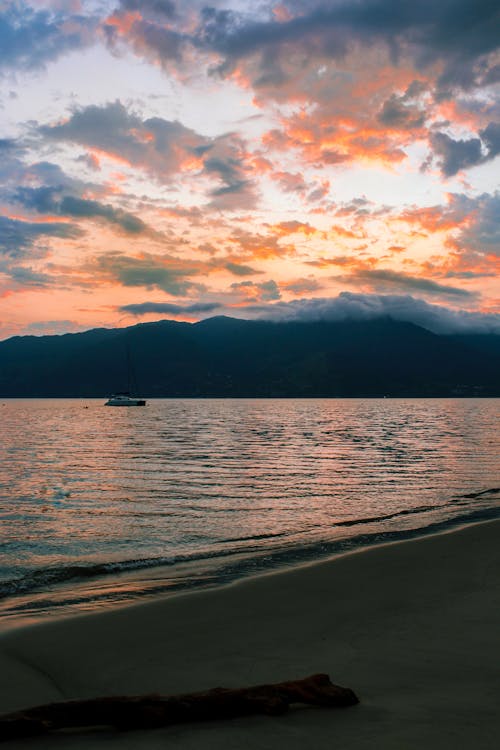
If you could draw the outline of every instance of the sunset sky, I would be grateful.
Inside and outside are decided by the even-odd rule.
[[[123,326],[165,318],[191,321],[219,314],[247,317],[332,317],[381,311],[421,322],[430,314],[453,325],[499,331],[500,188],[499,184],[500,120],[500,7],[497,0],[287,0],[280,2],[169,0],[0,0],[0,336],[71,332],[96,327]]]

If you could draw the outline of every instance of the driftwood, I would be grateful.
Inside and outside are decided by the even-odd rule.
[[[106,697],[47,704],[0,716],[0,741],[43,734],[60,729],[99,727],[112,727],[119,730],[127,730],[155,728],[181,723],[231,718],[253,714],[279,715],[286,712],[290,704],[299,703],[329,707],[345,707],[359,703],[358,698],[352,690],[332,684],[327,674],[318,674],[299,680],[237,689],[217,688],[204,692],[170,696],[153,695]]]

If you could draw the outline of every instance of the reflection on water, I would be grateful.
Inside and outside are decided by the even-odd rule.
[[[117,601],[164,584],[166,579],[213,580],[205,561],[231,555],[231,564],[240,557],[254,561],[284,552],[291,553],[305,547],[318,549],[334,541],[369,533],[401,532],[492,508],[498,501],[498,401],[494,399],[322,399],[300,400],[167,399],[150,401],[144,409],[105,409],[101,400],[9,400],[0,405],[2,421],[0,460],[0,589],[5,595],[24,594],[27,609],[58,582],[70,582],[75,597],[90,606],[123,589]],[[100,579],[126,569],[127,581]],[[51,596],[69,599],[67,588]]]

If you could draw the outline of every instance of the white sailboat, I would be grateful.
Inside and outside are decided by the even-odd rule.
[[[120,406],[124,407],[141,406],[145,406],[147,400],[130,395],[136,390],[135,375],[132,366],[129,347],[127,342],[126,354],[127,360],[127,368],[128,390],[111,395],[105,403],[106,406]]]
[[[132,397],[127,393],[119,393],[110,396],[108,400],[105,403],[105,405],[110,406],[146,406],[146,400]]]

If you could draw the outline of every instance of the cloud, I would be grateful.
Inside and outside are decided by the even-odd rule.
[[[271,231],[281,236],[287,236],[293,234],[302,234],[307,237],[317,235],[323,235],[325,234],[320,232],[314,227],[308,223],[301,222],[296,220],[290,220],[288,221],[283,221],[271,226]]]
[[[208,191],[211,207],[221,210],[230,210],[254,207],[256,202],[255,187],[250,175],[249,155],[241,138],[232,132],[218,137],[205,137],[178,122],[156,117],[144,119],[129,111],[119,100],[102,106],[91,105],[74,111],[67,121],[57,124],[39,126],[38,133],[48,140],[77,143],[124,161],[130,166],[142,168],[160,182],[170,184],[173,176],[189,171],[196,176],[203,175],[218,184]]]
[[[485,193],[473,198],[459,194],[451,194],[450,199],[450,211],[454,212],[455,216],[462,218],[462,228],[449,243],[456,248],[462,251],[473,251],[500,257],[500,192],[498,191],[492,194]]]
[[[490,122],[485,129],[481,130],[479,134],[487,150],[485,161],[495,158],[500,152],[500,122]]]
[[[252,76],[254,86],[278,87],[283,85],[287,75],[287,56],[302,54],[305,61],[312,56],[341,60],[355,43],[367,47],[384,44],[390,52],[395,63],[405,55],[411,55],[418,69],[441,63],[441,85],[469,87],[484,79],[495,63],[490,57],[498,45],[495,4],[487,0],[479,0],[472,6],[469,0],[444,0],[439,4],[426,0],[416,3],[400,3],[396,8],[392,0],[360,0],[355,3],[335,0],[307,3],[303,0],[296,0],[284,4],[288,16],[278,18],[271,13],[267,18],[258,20],[234,11],[206,8],[202,10],[200,27],[197,33],[198,43],[219,53],[222,59],[217,71],[225,75],[247,59],[259,57]]]
[[[223,184],[211,190],[209,194],[211,198],[210,207],[221,210],[250,209],[255,207],[257,203],[257,197],[254,181],[250,178],[247,164],[249,157],[241,138],[235,134],[229,133],[208,143],[199,151],[203,164],[203,173],[208,176],[219,180]]]
[[[348,275],[340,277],[342,280],[357,283],[369,283],[382,290],[394,288],[405,290],[419,291],[430,295],[442,297],[473,300],[478,297],[477,292],[472,292],[462,288],[441,284],[430,279],[418,276],[413,276],[388,269],[359,269]]]
[[[217,303],[197,303],[185,305],[178,305],[171,303],[165,303],[146,302],[124,305],[118,308],[118,312],[128,313],[136,316],[140,316],[148,314],[161,314],[180,315],[188,313],[203,313],[212,312],[221,308],[221,304]]]
[[[270,235],[255,233],[241,229],[236,229],[231,235],[229,239],[233,243],[237,244],[241,253],[242,257],[247,257],[256,260],[276,257],[291,256],[296,254],[295,246],[292,244],[280,244],[281,237],[275,234]]]
[[[97,25],[97,19],[91,16],[75,15],[70,16],[47,10],[37,10],[21,0],[14,2],[3,2],[0,6],[0,69],[36,70],[64,54],[93,43],[94,39],[93,35]]]
[[[143,120],[137,115],[128,111],[121,102],[117,101],[101,106],[91,105],[74,111],[67,121],[58,124],[39,126],[39,133],[49,140],[72,142],[108,153],[133,165],[142,167],[159,179],[165,180],[173,173],[181,170],[183,163],[188,157],[195,161],[197,148],[207,145],[210,141],[178,122],[155,117]]]
[[[98,218],[118,227],[126,234],[132,235],[151,234],[152,230],[138,217],[121,209],[96,201],[68,195],[63,196],[59,195],[59,188],[44,186],[36,188],[21,187],[16,192],[14,198],[26,208],[33,209],[40,213],[56,214],[61,216],[77,218]]]
[[[171,0],[120,0],[120,7],[127,11],[139,11],[142,13],[150,13],[161,18],[171,19],[176,17],[177,13],[176,3]]]
[[[136,235],[145,233],[150,231],[147,225],[138,217],[121,209],[117,209],[94,200],[88,200],[77,198],[70,196],[65,196],[61,201],[59,209],[62,214],[75,217],[90,218],[102,218],[113,224],[119,226],[126,234]]]
[[[145,58],[171,72],[176,72],[183,67],[184,58],[190,58],[189,52],[193,46],[190,34],[182,31],[182,24],[176,29],[173,22],[180,19],[174,3],[151,0],[122,0],[118,9],[103,22],[102,29],[107,43],[114,53],[123,44],[129,44],[136,54]],[[189,16],[190,7],[187,11]]]
[[[72,320],[47,320],[45,321],[34,321],[25,326],[22,332],[22,335],[46,335],[63,334],[69,332],[75,332],[87,330],[87,328],[80,323]]]
[[[107,253],[97,257],[87,270],[107,281],[116,282],[126,287],[144,287],[150,289],[160,289],[174,296],[183,296],[193,289],[201,287],[188,278],[201,272],[201,264],[195,262],[191,263],[166,256],[144,254],[140,257],[133,257],[118,253]]]
[[[446,244],[454,249],[464,253],[469,251],[500,256],[500,191],[493,193],[484,193],[472,197],[466,194],[450,193],[447,197],[448,201],[446,205],[407,209],[401,212],[398,218],[410,224],[416,224],[421,227],[427,232],[432,233],[442,231],[448,233]]]
[[[29,211],[45,215],[79,219],[100,219],[116,227],[122,232],[129,235],[147,234],[151,236],[156,234],[142,219],[124,209],[92,199],[82,197],[85,193],[98,194],[107,192],[109,188],[80,180],[69,176],[56,164],[49,162],[26,163],[16,159],[8,163],[0,164],[0,177],[3,187],[0,194],[8,204],[19,204]]]
[[[308,277],[310,278],[302,278],[287,282],[282,284],[282,288],[297,295],[301,295],[317,291],[324,286],[314,278]]]
[[[391,128],[410,130],[417,130],[422,128],[425,123],[426,117],[426,111],[420,106],[412,102],[411,97],[408,93],[411,88],[410,86],[406,93],[401,96],[393,94],[384,103],[377,119],[384,125]]]
[[[430,304],[421,299],[406,295],[384,295],[343,292],[334,298],[304,299],[285,302],[281,301],[269,306],[255,306],[246,308],[262,319],[296,321],[320,321],[366,320],[383,317],[390,317],[396,320],[414,323],[438,334],[465,333],[500,333],[500,314],[486,314],[452,309],[438,305]]]
[[[0,151],[3,155],[9,152],[18,152],[18,143],[17,139],[11,138],[0,138]]]
[[[82,195],[86,190],[95,193],[102,192],[103,188],[91,183],[86,183],[80,180],[69,176],[58,165],[51,162],[43,161],[32,163],[17,157],[24,155],[21,143],[7,156],[0,159],[0,198],[7,204],[21,204],[26,208],[37,213],[58,214],[58,203],[62,194]]]
[[[280,299],[281,293],[277,283],[273,280],[258,283],[249,281],[231,283],[231,289],[234,291],[243,292],[248,300],[257,301],[271,301]]]
[[[0,252],[11,257],[20,257],[28,254],[38,239],[42,237],[54,237],[66,239],[74,239],[80,237],[82,233],[78,227],[72,224],[63,222],[31,222],[0,216]]]
[[[450,177],[465,169],[480,165],[492,159],[497,155],[500,145],[500,134],[492,123],[483,133],[486,137],[485,142],[488,147],[487,151],[483,150],[483,144],[480,138],[460,139],[456,140],[445,133],[441,132],[432,133],[430,137],[430,145],[438,159],[438,163],[444,176]]]
[[[112,13],[101,19],[100,29],[111,48],[120,43],[129,44],[136,53],[173,71],[184,64],[197,73],[202,65],[209,65],[216,75],[231,75],[238,67],[257,90],[277,91],[285,87],[298,66],[307,72],[311,61],[341,61],[355,48],[385,48],[395,65],[409,58],[416,69],[441,69],[439,86],[445,91],[452,87],[470,88],[490,81],[496,75],[494,53],[498,43],[496,4],[488,0],[443,0],[439,4],[430,0],[394,5],[393,0],[315,0],[285,0],[278,6],[273,2],[263,2],[251,12],[241,2],[233,9],[195,2],[177,4],[169,0],[121,0]],[[22,0],[14,3],[5,3],[0,25],[0,63],[32,69],[90,42],[98,36],[96,16],[49,10],[35,10]],[[104,15],[107,9],[104,3],[101,8]]]
[[[234,275],[239,276],[245,276],[254,275],[258,274],[262,272],[255,269],[250,266],[228,261],[223,265],[227,270]]]
[[[18,266],[4,261],[0,261],[0,273],[10,278],[17,287],[24,288],[28,287],[33,288],[44,288],[53,286],[53,277],[47,274],[35,271],[30,267]]]

